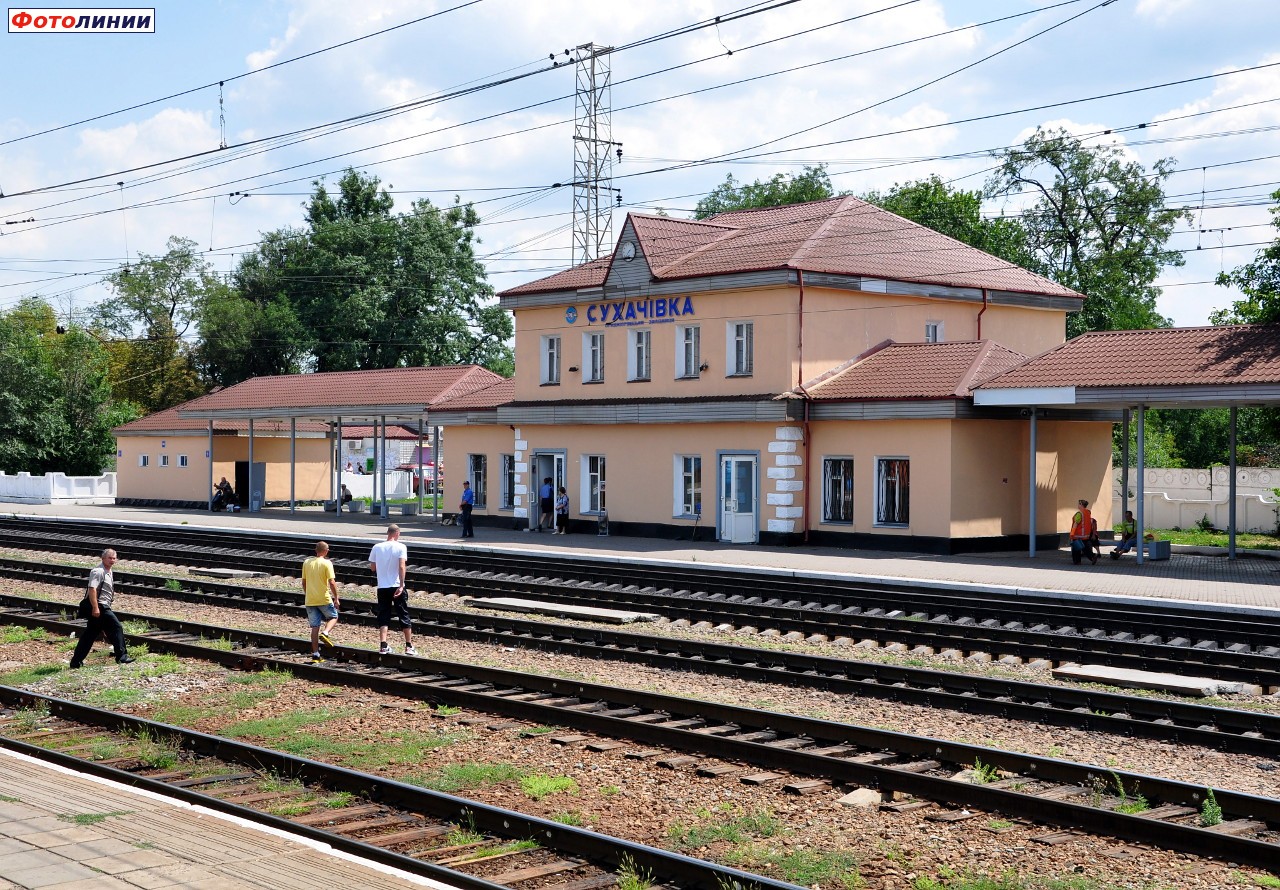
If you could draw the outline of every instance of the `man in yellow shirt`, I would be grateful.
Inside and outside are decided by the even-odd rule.
[[[327,647],[334,646],[329,634],[338,622],[338,610],[340,599],[333,563],[326,557],[329,550],[328,542],[320,541],[315,546],[315,556],[305,560],[302,567],[302,585],[304,592],[304,601],[311,633],[311,657],[314,662],[323,661],[319,649],[321,642]]]

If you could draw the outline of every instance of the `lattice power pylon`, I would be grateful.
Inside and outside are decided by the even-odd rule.
[[[589,43],[575,48],[575,106],[573,204],[573,245],[572,258],[575,265],[606,255],[613,250],[612,213],[614,202],[612,171],[615,155],[621,157],[621,143],[613,142],[611,132],[611,47],[601,47]]]

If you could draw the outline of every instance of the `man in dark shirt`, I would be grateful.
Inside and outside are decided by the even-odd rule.
[[[81,604],[81,613],[86,619],[86,625],[80,636],[70,662],[70,669],[79,669],[99,636],[104,633],[112,645],[118,663],[127,664],[134,660],[127,653],[122,625],[113,612],[114,592],[113,566],[117,560],[116,552],[111,549],[103,550],[100,565],[91,570],[85,599]]]

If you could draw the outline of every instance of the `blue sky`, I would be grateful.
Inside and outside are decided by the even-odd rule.
[[[106,292],[99,277],[139,252],[160,253],[172,234],[197,240],[216,269],[225,273],[262,231],[299,223],[311,179],[356,163],[394,187],[402,207],[415,198],[477,201],[487,267],[498,290],[569,265],[569,190],[546,187],[572,178],[572,69],[546,70],[548,54],[589,42],[618,46],[748,7],[746,0],[604,4],[582,0],[484,0],[397,31],[230,82],[223,91],[227,151],[138,173],[115,172],[217,148],[221,138],[217,87],[45,135],[33,133],[210,83],[467,2],[228,2],[162,3],[152,35],[0,34],[0,56],[9,86],[0,102],[0,143],[0,172],[0,222],[0,244],[0,309],[35,293],[82,321]],[[1121,0],[1097,9],[1098,2],[951,2],[886,0],[799,0],[787,6],[614,54],[613,135],[625,148],[616,172],[626,208],[683,215],[728,173],[747,180],[827,162],[839,188],[862,192],[933,174],[978,189],[993,161],[979,152],[1020,142],[1038,125],[1063,126],[1082,134],[1149,124],[1111,136],[1144,165],[1173,156],[1180,171],[1166,184],[1170,204],[1195,208],[1195,218],[1171,242],[1187,251],[1187,266],[1164,271],[1160,309],[1181,325],[1202,324],[1233,292],[1202,282],[1253,257],[1256,242],[1272,241],[1267,195],[1279,186],[1280,146],[1280,67],[968,124],[969,118],[1279,62],[1280,4],[1264,1]],[[517,73],[531,77],[372,123],[250,155],[235,145]],[[777,140],[929,82],[1030,36],[1027,43],[904,97],[792,138]],[[765,141],[771,154],[746,161],[657,169],[725,154]],[[888,50],[891,44],[1034,9],[1032,14]],[[729,87],[724,84],[801,65],[813,67]],[[73,190],[14,194],[93,177]],[[1079,18],[1034,38],[1035,33],[1078,14]],[[990,207],[1017,213],[1016,199]]]

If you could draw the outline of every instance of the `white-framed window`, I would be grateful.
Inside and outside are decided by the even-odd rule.
[[[138,466],[142,468],[149,467],[150,463],[149,455],[145,454],[140,454],[138,460]]]
[[[676,455],[674,459],[674,486],[673,511],[675,516],[696,516],[701,513],[702,501],[702,459],[700,455]]]
[[[181,453],[178,457],[178,461],[177,466],[180,468],[185,468],[189,467],[189,456]]]
[[[165,454],[161,454],[159,460],[159,467],[164,468],[169,467],[170,463],[169,459],[169,455]]]
[[[583,357],[582,362],[583,382],[592,383],[602,383],[604,379],[605,345],[603,331],[583,334]]]
[[[487,502],[487,456],[483,454],[469,454],[468,459],[468,476],[474,496],[474,507],[479,508],[485,507]]]
[[[583,455],[582,460],[581,482],[580,489],[581,512],[585,514],[594,514],[606,511],[606,459],[604,455]]]
[[[559,385],[561,381],[561,338],[557,335],[546,335],[541,338],[541,385]]]
[[[876,483],[875,524],[879,526],[904,527],[909,525],[910,460],[904,457],[876,457]]]
[[[501,509],[514,509],[515,503],[515,454],[501,454],[502,479],[501,504]]]
[[[628,380],[633,381],[647,381],[651,379],[651,333],[649,329],[631,329],[628,334]]]
[[[853,459],[849,457],[823,457],[823,522],[832,523],[853,524]]]
[[[689,325],[676,327],[676,378],[696,378],[700,376],[701,370],[700,327],[696,325]]]
[[[925,342],[932,343],[939,343],[944,341],[944,323],[940,321],[927,321],[925,324]]]
[[[740,321],[727,323],[727,376],[750,376],[753,372],[753,323]]]

